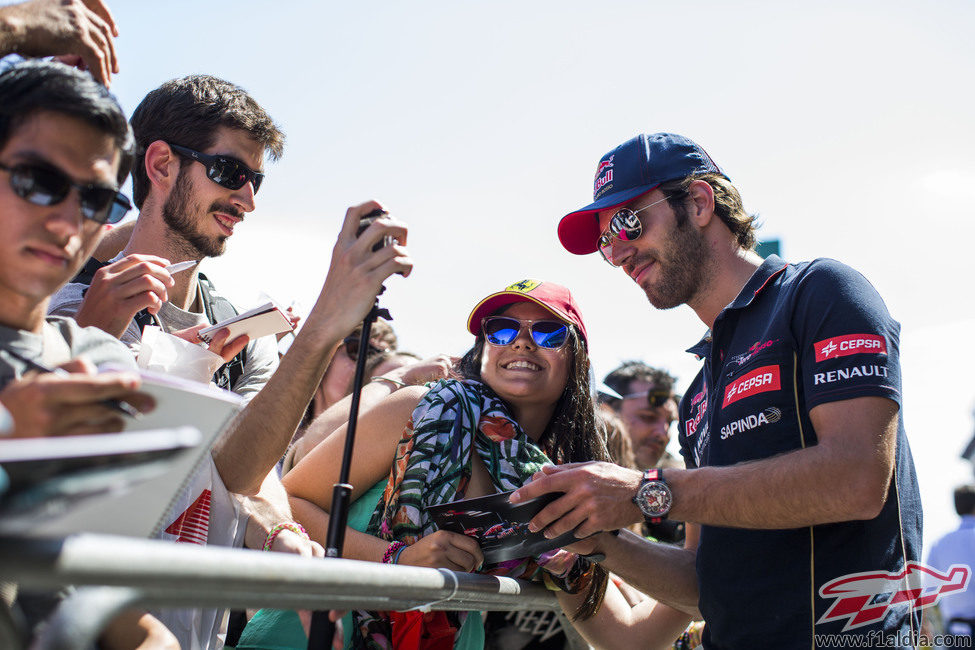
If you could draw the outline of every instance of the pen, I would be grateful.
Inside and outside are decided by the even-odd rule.
[[[198,261],[194,260],[190,260],[182,262],[175,263],[165,267],[165,270],[171,274],[174,274],[191,268],[199,263]]]
[[[29,365],[31,368],[40,372],[51,373],[61,376],[66,376],[71,374],[60,368],[50,368],[9,348],[5,348],[3,352]],[[129,404],[121,400],[115,399],[107,399],[101,401],[102,404],[111,409],[135,419],[141,419],[143,414]]]

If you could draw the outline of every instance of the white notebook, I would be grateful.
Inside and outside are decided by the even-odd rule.
[[[230,391],[142,370],[142,391],[156,399],[156,409],[137,420],[128,420],[124,433],[27,440],[0,441],[0,462],[11,475],[11,487],[5,495],[0,495],[0,532],[29,536],[59,537],[74,533],[91,532],[145,537],[152,534],[186,482],[209,453],[213,444],[244,405],[244,400]],[[52,471],[51,477],[25,486],[25,472],[16,468],[16,463],[36,462],[37,472]],[[48,453],[49,461],[44,463],[39,453]],[[57,465],[65,471],[53,472],[52,465]],[[28,446],[8,446],[23,442]]]
[[[293,326],[283,310],[272,301],[265,304],[213,325],[200,331],[198,335],[203,342],[210,343],[214,334],[221,329],[227,327],[231,330],[227,341],[230,341],[241,335],[246,334],[251,341],[264,336],[276,334],[293,330]]]

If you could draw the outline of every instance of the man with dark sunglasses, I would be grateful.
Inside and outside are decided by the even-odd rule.
[[[671,458],[666,466],[683,465],[665,451],[670,439],[670,429],[677,416],[677,403],[673,390],[675,379],[667,372],[650,366],[640,361],[632,360],[623,363],[605,377],[604,383],[620,395],[621,399],[611,399],[609,404],[620,417],[626,428],[626,433],[630,440],[638,467],[643,470],[657,467],[665,456]]]
[[[147,412],[153,400],[138,391],[140,377],[134,371],[95,373],[96,366],[109,363],[135,370],[134,358],[123,344],[96,328],[82,328],[69,318],[45,317],[50,296],[78,271],[105,231],[105,223],[120,215],[114,206],[129,202],[118,190],[133,161],[133,137],[117,100],[88,75],[58,63],[26,62],[0,73],[0,233],[0,387],[0,400],[12,416],[3,435],[19,437],[103,433],[122,430],[123,418],[105,402],[116,398]],[[135,610],[116,617],[99,639],[105,647],[132,647],[133,639],[145,639],[146,647],[167,647],[176,641],[157,619]],[[18,605],[32,627],[49,614],[59,600],[52,594],[20,591]],[[60,369],[56,372],[38,372],[41,366]]]
[[[705,618],[704,648],[772,648],[789,650],[854,645],[910,646],[920,624],[914,588],[903,577],[917,571],[921,541],[921,504],[912,457],[901,415],[899,328],[871,283],[849,267],[829,259],[790,265],[773,254],[764,260],[755,253],[754,219],[744,211],[738,189],[700,146],[681,135],[661,133],[637,136],[604,155],[597,170],[593,203],[562,218],[557,232],[564,247],[575,255],[599,252],[608,263],[625,271],[658,310],[689,304],[709,330],[690,350],[704,365],[680,402],[678,432],[686,469],[635,471],[599,463],[546,469],[544,476],[516,492],[513,502],[557,491],[566,493],[533,518],[531,527],[553,537],[573,529],[579,537],[644,521],[653,523],[669,517],[688,522],[685,549],[655,545],[627,535],[600,535],[578,546],[606,554],[606,566],[660,601]]]
[[[14,416],[15,435],[54,435],[121,430],[123,423],[118,412],[93,406],[108,396],[131,392],[139,381],[131,375],[111,373],[90,377],[92,363],[117,362],[134,368],[132,357],[118,342],[93,329],[80,330],[73,321],[61,318],[44,319],[51,295],[77,272],[105,231],[104,223],[125,213],[115,207],[129,201],[117,190],[132,163],[132,135],[114,98],[86,75],[54,63],[22,63],[0,75],[0,218],[4,235],[0,240],[0,384],[3,388],[0,397]],[[71,375],[26,375],[30,368],[14,354],[54,367],[70,361]],[[83,353],[88,362],[75,359]]]
[[[263,108],[240,87],[209,75],[195,75],[170,81],[150,92],[133,113],[131,121],[136,140],[136,160],[133,172],[133,199],[141,214],[120,257],[91,274],[90,286],[72,283],[56,298],[56,313],[74,312],[79,323],[96,325],[137,346],[146,322],[192,338],[198,328],[226,318],[218,313],[233,307],[195,267],[171,276],[165,266],[189,260],[198,262],[223,254],[235,230],[256,207],[256,194],[262,187],[265,156],[276,160],[283,151],[284,136]],[[181,533],[180,522],[192,519],[208,520],[207,543],[262,548],[268,539],[295,552],[322,554],[323,550],[298,531],[273,466],[284,454],[332,354],[342,340],[367,314],[384,280],[393,273],[408,275],[413,265],[404,248],[407,232],[405,225],[384,215],[357,238],[359,218],[382,206],[370,202],[348,209],[320,296],[279,366],[274,338],[226,340],[226,332],[210,346],[228,361],[213,380],[250,401],[212,453],[212,465],[199,475],[165,529],[165,539],[192,541]],[[160,616],[186,647],[213,647],[222,621],[222,610],[194,610]],[[371,251],[384,236],[395,238],[398,243]],[[261,494],[241,504],[232,494],[251,496]],[[290,527],[278,533],[279,523]]]

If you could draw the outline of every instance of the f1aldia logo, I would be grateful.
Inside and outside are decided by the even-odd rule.
[[[844,631],[881,621],[891,608],[907,605],[909,612],[918,610],[936,605],[945,595],[966,590],[971,576],[971,568],[967,565],[955,564],[943,573],[932,567],[916,562],[908,562],[903,572],[895,573],[878,571],[849,574],[828,582],[819,589],[819,596],[825,599],[837,599],[816,623],[846,620]]]

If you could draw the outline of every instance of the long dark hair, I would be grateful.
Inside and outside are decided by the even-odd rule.
[[[575,327],[569,324],[569,345],[571,352],[571,363],[565,388],[544,431],[539,444],[553,462],[559,464],[597,460],[606,461],[610,460],[604,436],[597,429],[594,412],[594,402],[590,385],[590,363],[586,346],[577,333]],[[596,563],[586,597],[573,616],[573,620],[586,620],[595,614],[603,600],[608,581],[608,572]],[[485,343],[483,333],[479,332],[474,345],[461,359],[457,369],[462,377],[483,382],[480,371],[482,355]]]

